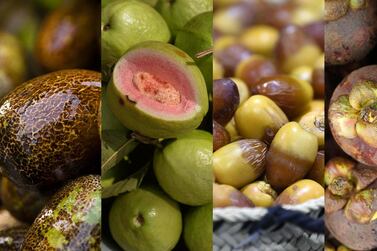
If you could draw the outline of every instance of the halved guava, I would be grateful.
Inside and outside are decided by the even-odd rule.
[[[107,97],[109,106],[117,118],[128,128],[148,137],[157,138],[172,138],[197,128],[200,124],[208,110],[208,99],[206,87],[203,76],[191,57],[173,45],[161,42],[149,41],[137,45],[129,50],[115,65],[112,78],[107,91]]]

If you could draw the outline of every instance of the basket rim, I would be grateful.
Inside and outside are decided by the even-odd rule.
[[[268,208],[258,207],[249,208],[231,207],[224,208],[213,208],[213,221],[220,221],[237,222],[246,221],[250,220],[255,221],[262,219],[268,212]],[[318,210],[322,210],[324,207],[324,196],[316,199],[310,200],[301,204],[295,205],[282,205],[282,208],[289,210],[293,210],[298,211],[304,213],[309,213]]]

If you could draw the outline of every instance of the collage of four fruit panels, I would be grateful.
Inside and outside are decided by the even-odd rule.
[[[377,1],[372,0],[9,0],[0,0],[0,250],[32,251],[36,250],[175,251],[315,251],[362,251],[377,250]]]

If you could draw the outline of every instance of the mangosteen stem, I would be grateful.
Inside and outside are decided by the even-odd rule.
[[[198,53],[194,56],[198,59],[199,59],[208,55],[212,54],[213,52],[213,48],[209,49],[208,49]]]
[[[363,108],[360,113],[360,116],[361,120],[365,121],[365,122],[373,124],[377,122],[377,102],[376,102],[372,104]]]
[[[131,135],[131,137],[139,141],[144,144],[154,145],[155,146],[159,148],[161,148],[163,147],[159,140],[160,139],[151,138],[140,134],[136,132],[133,132]]]

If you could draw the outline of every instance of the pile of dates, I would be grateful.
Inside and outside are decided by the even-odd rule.
[[[377,19],[377,1],[325,0],[325,26],[326,34],[325,38],[326,84],[326,102],[328,106],[326,132],[325,201],[325,221],[328,232],[325,250],[335,250],[335,246],[341,245],[348,246],[343,250],[374,250],[377,246],[377,60],[376,53]]]
[[[219,1],[215,1],[214,28],[215,43],[214,47],[213,120],[214,147],[213,164],[214,179],[213,192],[214,207],[236,206],[241,207],[268,207],[279,204],[299,204],[324,196],[324,169],[325,165],[324,152],[325,120],[324,109],[324,44],[323,1],[305,1],[301,0],[283,1],[233,1]]]

